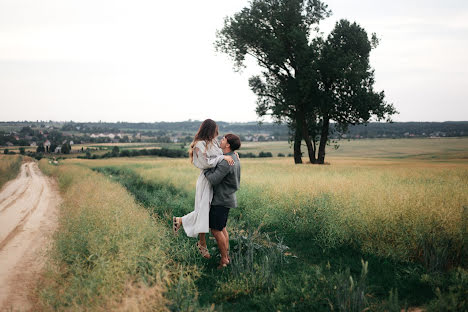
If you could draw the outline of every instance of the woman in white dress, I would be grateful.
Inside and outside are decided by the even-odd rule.
[[[210,119],[206,119],[201,125],[190,147],[190,157],[193,164],[201,170],[197,181],[196,188],[194,211],[182,217],[173,217],[173,231],[176,236],[181,226],[189,237],[199,237],[197,244],[197,248],[204,258],[210,258],[206,243],[205,233],[209,233],[209,217],[210,205],[213,195],[213,188],[203,173],[205,169],[213,168],[224,159],[233,166],[234,162],[231,156],[224,156],[222,151],[216,138],[218,135],[218,128],[215,122]]]

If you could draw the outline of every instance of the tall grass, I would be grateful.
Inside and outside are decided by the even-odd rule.
[[[209,267],[215,260],[205,264],[195,261],[184,248],[190,244],[184,239],[177,240],[180,248],[173,258],[176,262],[197,266],[201,275],[193,280],[200,296],[197,300],[203,305],[218,304],[225,310],[233,310],[240,305],[243,309],[268,310],[319,310],[360,309],[365,306],[375,310],[396,310],[407,301],[409,305],[426,303],[433,298],[432,306],[444,306],[449,299],[462,308],[466,306],[460,298],[464,293],[466,269],[460,268],[460,274],[454,277],[445,271],[463,264],[466,257],[466,216],[463,212],[467,202],[468,166],[463,163],[437,163],[417,161],[363,160],[349,159],[335,160],[333,166],[292,166],[287,159],[256,160],[244,159],[242,163],[242,187],[238,194],[240,207],[232,210],[229,227],[235,231],[231,239],[233,256],[238,260],[226,274],[214,273]],[[102,161],[66,161],[99,169],[118,181],[154,214],[168,218],[173,214],[180,215],[192,210],[197,171],[186,160],[142,159],[114,159]],[[361,268],[361,257],[370,262],[363,277]],[[276,234],[279,239],[275,244],[266,237]],[[278,251],[282,245],[289,246],[290,250]],[[258,227],[262,229],[257,236],[253,234]]]
[[[317,241],[324,247],[331,248],[345,244],[357,246],[364,252],[403,261],[419,261],[434,269],[440,269],[459,264],[466,253],[462,246],[467,224],[463,216],[463,206],[468,206],[468,165],[438,164],[422,162],[378,161],[338,161],[332,166],[291,166],[288,160],[276,159],[267,161],[250,159],[242,161],[242,187],[238,194],[244,221],[256,226],[261,224],[265,227],[296,236],[305,236]],[[198,172],[185,160],[154,160],[146,159],[137,161],[125,160],[113,160],[105,163],[133,169],[144,181],[165,183],[192,193]]]
[[[51,260],[38,290],[39,298],[38,309],[47,310],[146,310],[161,311],[179,309],[184,306],[198,307],[193,300],[198,295],[192,281],[198,274],[196,267],[183,265],[173,260],[173,245],[169,230],[156,215],[151,216],[126,191],[123,187],[88,169],[72,165],[52,166],[42,159],[39,166],[44,172],[57,177],[63,199],[60,209],[59,227],[55,236]],[[180,293],[184,294],[181,301]]]
[[[307,279],[310,273],[310,267],[290,262],[291,253],[287,252],[288,248],[279,237],[272,238],[258,229],[247,228],[237,222],[239,218],[235,217],[229,222],[232,263],[226,272],[217,272],[216,267],[218,259],[215,246],[211,248],[214,257],[209,261],[200,261],[200,256],[193,257],[190,252],[195,242],[182,235],[178,238],[176,248],[178,252],[173,255],[175,261],[189,265],[196,265],[202,274],[194,281],[200,295],[199,302],[202,306],[214,305],[224,311],[235,311],[242,309],[261,311],[269,311],[283,305],[287,307],[291,300],[297,300],[296,309],[303,310],[325,311],[328,306],[325,300],[329,296],[331,304],[336,304],[335,290],[339,281],[334,279],[331,271],[323,273],[318,266],[313,275],[313,283],[321,282],[318,288],[307,289],[306,292],[297,292],[298,284],[312,282]],[[130,170],[117,167],[98,167],[96,170],[121,183],[146,207],[154,214],[163,215],[169,220],[172,214],[181,215],[191,210],[193,206],[193,194],[187,193],[169,185],[147,182]],[[304,297],[311,299],[304,302]]]
[[[22,156],[16,155],[0,155],[0,190],[6,182],[10,180],[15,178],[18,174],[23,158]]]

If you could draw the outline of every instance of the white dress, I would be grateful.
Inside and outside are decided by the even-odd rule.
[[[182,217],[182,225],[187,236],[192,237],[197,237],[199,233],[209,233],[209,217],[210,205],[213,195],[213,189],[211,184],[206,178],[204,174],[205,169],[213,168],[225,158],[216,139],[209,144],[207,150],[205,141],[198,141],[193,149],[193,164],[201,170],[197,181],[195,198],[194,211]]]

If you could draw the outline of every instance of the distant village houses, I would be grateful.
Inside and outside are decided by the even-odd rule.
[[[116,138],[117,137],[122,138],[122,134],[121,133],[115,134],[111,133],[107,134],[99,133],[101,134],[91,134],[90,137],[93,138],[104,138],[106,137],[111,139],[112,140]]]

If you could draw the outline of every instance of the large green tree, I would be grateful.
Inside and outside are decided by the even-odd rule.
[[[370,67],[369,58],[371,50],[377,46],[378,41],[374,33],[370,40],[365,30],[355,23],[351,23],[345,19],[337,22],[327,39],[320,44],[320,57],[314,61],[316,69],[320,73],[319,86],[320,92],[317,115],[320,125],[320,145],[317,157],[317,162],[323,165],[325,157],[325,148],[327,144],[331,121],[335,121],[335,129],[344,132],[351,125],[366,123],[373,117],[377,120],[385,119],[390,122],[390,116],[396,113],[394,106],[385,102],[385,96],[383,91],[379,92],[374,91],[374,70]]]
[[[310,42],[311,33],[321,20],[330,14],[327,7],[320,1],[284,0],[280,1],[266,0],[255,0],[250,2],[250,7],[244,9],[232,17],[226,19],[223,29],[218,32],[216,44],[218,50],[226,53],[232,57],[238,70],[243,67],[246,56],[252,56],[262,68],[262,74],[249,79],[249,84],[254,93],[258,96],[257,107],[257,113],[260,117],[269,113],[277,122],[286,122],[290,127],[294,140],[294,156],[296,164],[302,162],[300,148],[302,138],[306,141],[309,151],[309,155],[314,155],[311,151],[313,147],[309,135],[308,112],[312,111],[310,99],[317,95],[317,83],[318,73],[314,70],[312,60],[317,58],[318,49],[315,41]]]
[[[317,35],[318,23],[330,14],[325,3],[315,0],[253,0],[248,7],[230,17],[226,18],[224,26],[217,34],[216,46],[218,50],[226,53],[234,59],[236,69],[241,69],[245,64],[246,55],[253,57],[262,69],[261,74],[250,78],[249,83],[252,90],[257,96],[257,112],[258,116],[271,115],[277,122],[284,122],[289,125],[294,143],[294,155],[295,163],[301,163],[301,141],[306,141],[310,163],[324,163],[325,147],[328,141],[329,121],[336,121],[341,129],[345,130],[347,124],[367,122],[365,110],[372,115],[392,114],[393,106],[383,103],[383,93],[376,94],[372,89],[373,81],[373,73],[368,64],[369,53],[366,44],[371,45],[366,33],[355,24],[346,26],[346,22],[340,22],[344,27],[336,27],[326,41]],[[373,100],[374,105],[361,103],[368,100]],[[359,38],[359,43],[351,44]],[[338,62],[333,57],[341,57]],[[320,139],[320,145],[317,150],[317,143]]]

